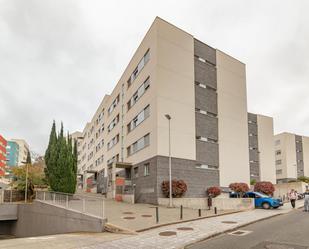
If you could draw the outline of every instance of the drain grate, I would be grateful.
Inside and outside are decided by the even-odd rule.
[[[132,212],[123,212],[123,214],[135,214]]]
[[[240,236],[244,236],[252,232],[252,231],[239,230],[235,230],[237,231],[234,231],[230,233],[228,233],[229,235]]]
[[[160,232],[159,235],[162,236],[172,236],[178,234],[176,232],[172,231],[167,231],[163,232]]]
[[[237,222],[233,221],[222,221],[222,223],[227,224],[237,224]]]
[[[125,217],[122,218],[124,219],[131,220],[135,219],[135,217],[129,216]]]
[[[180,227],[178,228],[177,229],[177,230],[184,231],[190,231],[195,230],[191,227]]]

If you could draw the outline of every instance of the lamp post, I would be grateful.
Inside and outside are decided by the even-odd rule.
[[[27,162],[23,162],[21,163],[25,163],[26,167],[26,172],[25,187],[25,203],[27,203],[28,188],[28,163]]]
[[[167,117],[168,123],[168,132],[169,148],[169,194],[170,192],[169,197],[169,207],[173,207],[172,194],[172,179],[171,162],[171,132],[170,128],[171,116],[169,114],[165,114],[166,119]]]

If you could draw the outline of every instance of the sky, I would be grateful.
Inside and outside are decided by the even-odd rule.
[[[262,114],[274,117],[275,133],[286,131],[309,136],[309,14],[309,1],[237,0],[154,0],[122,0],[105,1],[101,0],[0,0],[0,132],[6,139],[17,138],[25,139],[33,151],[44,155],[53,119],[59,125],[62,120],[66,131],[82,130],[86,124],[92,117],[104,95],[111,92],[155,17],[159,16],[191,34],[211,46],[225,52],[246,64],[248,111]]]

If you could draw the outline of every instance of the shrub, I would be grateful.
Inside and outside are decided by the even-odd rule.
[[[209,187],[206,191],[207,195],[212,197],[216,197],[220,195],[221,193],[221,189],[219,187],[213,186],[214,187]]]
[[[172,197],[180,197],[187,191],[187,187],[186,183],[182,180],[172,180]],[[163,181],[161,187],[163,194],[167,197],[169,197],[169,181],[167,180],[168,181]]]
[[[244,183],[231,183],[229,186],[229,188],[235,192],[240,193],[241,195],[246,192],[249,191],[249,188],[248,184]]]
[[[255,185],[257,181],[255,179],[251,179],[250,181],[250,185]]]
[[[273,194],[275,190],[274,186],[271,182],[263,181],[261,182],[257,182],[254,187],[254,191],[263,193],[267,195],[273,195]]]

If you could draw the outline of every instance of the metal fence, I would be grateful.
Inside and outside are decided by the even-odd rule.
[[[35,199],[42,202],[58,206],[75,211],[100,217],[104,219],[106,218],[105,207],[105,201],[103,197],[88,196],[86,195],[74,194],[54,192],[46,191],[36,191]]]

